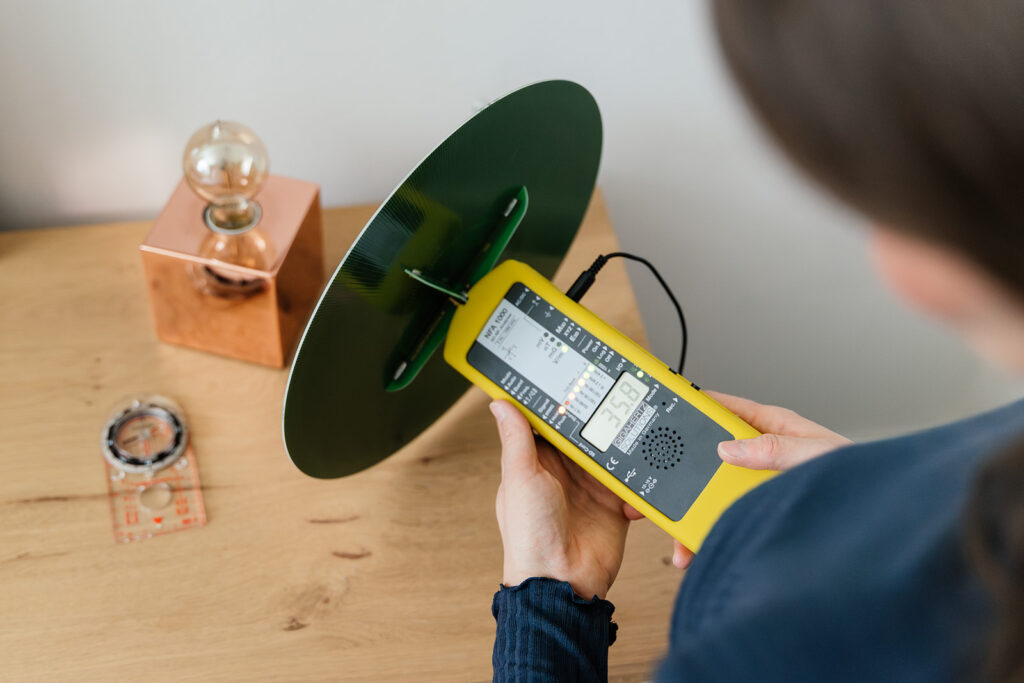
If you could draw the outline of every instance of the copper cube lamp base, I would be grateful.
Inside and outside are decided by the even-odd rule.
[[[213,234],[204,221],[205,202],[182,180],[140,247],[158,339],[163,341],[278,368],[285,366],[323,284],[322,216],[317,184],[271,175],[255,199],[263,213],[248,239],[267,245],[265,266],[257,268],[243,267],[202,255],[208,251],[205,247]]]

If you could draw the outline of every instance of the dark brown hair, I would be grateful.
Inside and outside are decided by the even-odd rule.
[[[1024,7],[1018,0],[927,0],[712,0],[714,16],[725,57],[749,103],[787,154],[828,190],[878,223],[944,245],[973,260],[1024,303]],[[975,483],[965,515],[965,544],[979,576],[992,594],[998,621],[991,635],[985,679],[1003,681],[1024,680],[1024,440],[988,462]]]
[[[789,156],[842,199],[880,223],[944,243],[971,257],[1024,298],[1022,227],[1024,223],[1024,6],[1013,0],[927,0],[715,0],[714,7],[722,48],[744,94]]]

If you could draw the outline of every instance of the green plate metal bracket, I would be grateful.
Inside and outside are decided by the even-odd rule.
[[[504,220],[492,241],[483,247],[479,258],[470,268],[465,279],[467,290],[494,268],[508,244],[526,215],[529,204],[529,195],[526,186],[521,186],[515,197],[508,203],[503,216]]]
[[[414,269],[404,268],[403,271],[407,276],[428,287],[444,294],[459,304],[465,303],[467,300],[466,292],[453,288],[442,282],[422,273],[419,269]]]
[[[466,303],[468,290],[495,266],[527,213],[529,200],[527,188],[522,185],[506,207],[491,240],[481,247],[480,255],[457,284],[441,282],[417,269],[403,268],[404,273],[421,284],[447,296],[449,301],[429,326],[426,333],[414,347],[414,352],[407,358],[399,362],[385,388],[389,392],[401,390],[410,384],[443,342],[455,310],[454,305]]]

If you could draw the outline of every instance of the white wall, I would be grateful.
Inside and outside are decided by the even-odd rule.
[[[574,79],[591,89],[604,112],[606,143],[600,180],[624,248],[655,258],[687,309],[692,339],[687,372],[697,383],[792,407],[856,437],[886,434],[976,411],[1019,395],[1022,390],[988,371],[933,325],[908,315],[882,291],[867,265],[858,220],[816,195],[766,144],[734,94],[717,55],[703,3],[692,0],[487,2],[479,0],[301,2],[183,1],[174,2],[6,0],[0,7],[0,228],[19,228],[156,215],[180,175],[180,153],[191,131],[217,117],[244,121],[262,136],[270,151],[272,171],[321,183],[325,206],[381,199],[412,165],[479,105],[523,84],[554,77]],[[654,348],[669,360],[677,355],[677,324],[658,287],[641,271],[631,271]]]

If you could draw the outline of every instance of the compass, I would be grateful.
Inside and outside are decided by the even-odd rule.
[[[117,407],[105,425],[102,435],[102,451],[107,461],[118,470],[135,473],[150,473],[158,471],[174,463],[186,449],[188,438],[187,427],[180,408],[170,399],[154,395],[143,395],[127,399]]]

